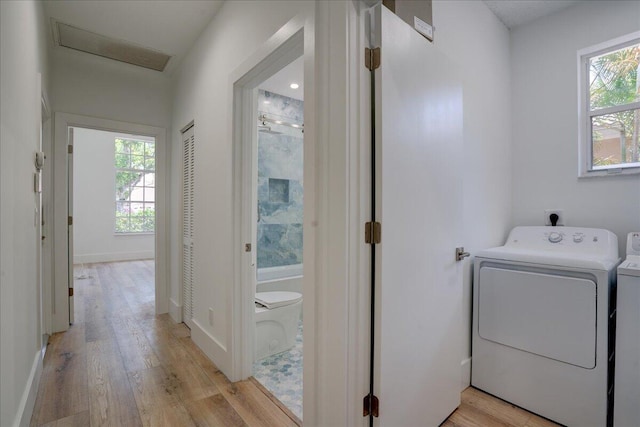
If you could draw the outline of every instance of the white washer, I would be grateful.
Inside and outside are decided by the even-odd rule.
[[[640,426],[640,281],[640,232],[628,234],[627,245],[627,259],[618,267],[616,347],[614,423],[616,427]]]
[[[483,251],[476,256],[474,274],[472,353],[472,385],[530,411],[567,426],[598,427],[610,426],[612,422],[613,358],[615,314],[615,269],[619,262],[616,235],[607,230],[569,227],[516,227],[511,232],[504,246]]]

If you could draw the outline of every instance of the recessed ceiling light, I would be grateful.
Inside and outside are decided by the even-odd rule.
[[[297,89],[299,88],[299,84],[295,83],[291,83],[290,86],[291,89]]]
[[[264,104],[270,104],[271,102],[267,100],[263,101]]]
[[[284,122],[277,120],[274,122],[277,124],[281,124]]]

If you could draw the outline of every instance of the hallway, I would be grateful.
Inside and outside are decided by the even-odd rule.
[[[116,427],[139,426],[233,426],[280,427],[299,425],[295,415],[266,395],[263,387],[253,379],[232,384],[191,340],[189,329],[183,324],[177,324],[166,314],[154,316],[154,300],[153,260],[75,265],[75,322],[67,332],[53,335],[48,346],[31,426],[63,427],[111,426]],[[469,388],[463,392],[461,405],[442,426],[450,427],[551,427],[555,424],[475,389]]]
[[[66,333],[59,333],[52,336],[48,347],[31,426],[196,426],[296,426],[294,422],[250,380],[232,384],[226,378],[192,342],[189,329],[183,324],[175,324],[167,314],[154,316],[153,261],[133,261],[75,266],[75,322]]]

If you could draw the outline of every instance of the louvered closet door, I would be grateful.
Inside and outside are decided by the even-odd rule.
[[[192,126],[183,133],[183,254],[182,258],[183,300],[183,321],[187,326],[192,327],[193,309],[193,259],[194,255],[193,234],[194,216],[193,212],[194,204],[194,150],[195,146],[194,133],[194,127]]]

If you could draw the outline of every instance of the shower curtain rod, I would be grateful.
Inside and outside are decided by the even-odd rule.
[[[267,115],[265,114],[260,114],[262,115],[258,116],[258,120],[262,122],[263,125],[270,123],[287,126],[293,128],[297,129],[304,130],[304,123],[300,124],[292,123],[267,117]]]

